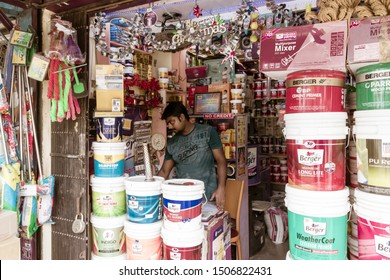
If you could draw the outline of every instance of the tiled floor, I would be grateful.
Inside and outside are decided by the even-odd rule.
[[[288,252],[289,248],[288,240],[285,242],[281,244],[275,244],[270,240],[268,236],[266,236],[265,243],[263,247],[255,254],[251,257],[250,256],[250,260],[286,260],[286,253]]]

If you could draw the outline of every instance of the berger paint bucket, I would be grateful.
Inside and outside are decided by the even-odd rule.
[[[286,140],[288,163],[288,181],[290,185],[299,188],[316,191],[331,191],[344,189],[345,185],[346,155],[346,138],[349,133],[349,129],[346,125],[347,113],[343,112],[337,112],[335,113],[311,113],[287,114],[284,116],[285,122],[285,127],[284,132]]]
[[[96,255],[102,257],[112,257],[121,255],[125,253],[126,249],[124,227],[124,223],[126,219],[126,215],[121,216],[117,217],[103,218],[95,216],[92,212],[90,221],[92,225],[92,241],[93,239],[92,252]]]
[[[373,110],[390,109],[390,63],[380,63],[359,68],[356,72],[356,78],[357,110]]]
[[[133,223],[129,221],[125,221],[124,227],[126,235],[126,244],[127,258],[130,260],[161,260],[162,256],[162,242],[161,235],[162,221],[146,224]]]
[[[371,192],[390,195],[390,110],[367,110],[365,111],[355,111],[354,115],[355,121],[355,125],[353,128],[353,132],[355,135],[356,141],[358,176],[358,182],[360,186]]]
[[[125,148],[126,144],[125,142],[113,143],[93,142],[92,147],[94,154],[94,168],[95,176],[100,177],[118,177],[123,176],[124,172],[124,166]]]
[[[299,113],[322,112],[341,112],[345,111],[345,96],[346,92],[345,85],[345,73],[333,70],[303,70],[288,74],[286,81],[287,92],[286,95],[286,113]]]
[[[202,256],[202,244],[204,237],[204,231],[202,226],[189,231],[184,232],[180,230],[171,230],[166,228],[165,223],[161,230],[161,235],[163,242],[163,260],[201,260]]]
[[[162,185],[163,207],[164,228],[171,230],[191,230],[198,229],[201,225],[202,204],[202,200],[204,193],[204,184],[201,180],[185,179],[171,179],[163,182]]]
[[[127,260],[127,254],[125,253],[117,256],[111,257],[104,257],[98,256],[93,253],[91,253],[91,260],[108,261],[116,261]]]
[[[93,174],[90,178],[90,183],[92,190],[92,211],[96,216],[101,217],[110,217],[121,216],[126,214],[126,196],[124,182],[126,176],[109,178],[103,177],[97,177]]]
[[[294,188],[287,184],[285,203],[288,210],[288,217],[289,245],[291,257],[296,260],[345,260],[347,257],[347,227],[348,213],[350,209],[349,196],[349,190],[345,187],[344,189],[335,191],[311,191]]]
[[[122,132],[123,112],[95,112],[94,116],[95,120],[96,130],[96,140],[99,142],[122,142]]]
[[[358,217],[357,224],[358,222],[358,236],[359,258],[361,260],[390,260],[390,196],[376,194],[365,192],[359,189],[355,189],[355,201],[354,208]]]
[[[135,176],[133,177],[129,177],[125,179],[126,196],[127,206],[127,214],[129,222],[138,223],[154,223],[162,219],[162,206],[161,201],[162,197],[161,190],[161,184],[165,179],[162,177],[154,176],[154,181],[145,181],[146,176]]]

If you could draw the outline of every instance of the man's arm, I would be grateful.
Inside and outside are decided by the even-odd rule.
[[[217,189],[212,195],[211,200],[216,200],[216,204],[218,208],[222,209],[224,208],[225,200],[225,189],[227,174],[227,164],[226,160],[225,155],[222,148],[220,149],[213,149],[212,152],[215,160],[217,164],[217,172],[218,184]]]
[[[170,173],[174,166],[174,162],[173,160],[169,160],[165,159],[162,166],[160,170],[158,171],[157,176],[160,176],[166,179],[168,179]]]

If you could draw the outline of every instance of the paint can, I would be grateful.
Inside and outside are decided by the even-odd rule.
[[[353,130],[356,139],[357,165],[358,170],[357,174],[359,186],[370,192],[381,194],[390,195],[390,114],[390,110],[366,110],[362,111],[354,111],[355,124]]]
[[[126,245],[127,259],[132,260],[160,260],[162,257],[162,244],[161,233],[162,221],[157,221],[159,222],[145,224],[133,223],[129,221],[125,221],[124,227],[126,235]]]
[[[125,179],[126,196],[127,206],[127,213],[129,221],[135,223],[153,223],[157,222],[162,219],[162,206],[161,202],[162,198],[161,189],[161,184],[165,178],[156,176],[153,177],[154,181],[145,181],[146,177],[144,176],[133,176]]]
[[[343,112],[345,109],[345,96],[346,92],[345,85],[345,73],[340,71],[332,70],[304,70],[293,72],[287,75],[286,84],[287,89],[286,96],[286,114],[293,113],[328,112]]]
[[[96,128],[96,140],[99,142],[122,142],[122,128],[123,116],[124,116],[123,112],[95,112],[94,116]]]
[[[294,188],[287,184],[285,203],[288,210],[288,219],[289,225],[294,225],[288,227],[289,235],[289,245],[291,257],[296,260],[345,260],[347,257],[347,227],[348,213],[350,209],[349,196],[349,190],[345,187],[344,189],[335,191],[311,191]]]
[[[348,259],[351,260],[359,260],[358,245],[358,239],[352,236],[348,236]]]
[[[284,117],[286,125],[284,131],[287,146],[288,168],[288,181],[291,186],[304,189],[316,191],[325,191],[340,190],[344,189],[345,185],[346,153],[346,138],[349,133],[349,129],[346,125],[347,113],[343,112],[336,112],[334,113],[312,113],[286,114]]]
[[[92,211],[96,216],[101,217],[112,217],[121,216],[126,214],[126,197],[125,188],[124,184],[125,176],[109,178],[105,177],[96,177],[95,175],[91,175],[90,179],[90,183],[92,191]]]
[[[259,144],[255,144],[251,145],[248,145],[247,153],[248,153],[247,161],[248,169],[248,185],[256,185],[260,183],[261,182],[260,161],[260,153],[261,148]]]
[[[373,110],[390,109],[390,63],[380,63],[359,68],[356,72],[356,94],[357,110]]]
[[[166,228],[165,223],[161,230],[161,234],[163,242],[163,260],[201,260],[202,256],[202,245],[204,237],[204,232],[203,227],[201,227],[190,230],[184,232],[180,230],[171,230]]]
[[[171,179],[169,180],[165,180],[162,184],[163,212],[164,228],[171,230],[191,230],[198,229],[201,225],[202,203],[202,199],[204,195],[204,184],[201,180],[185,179]]]
[[[354,208],[357,214],[358,234],[358,244],[359,260],[390,260],[390,196],[365,192],[359,189],[355,189],[355,199]]]
[[[100,177],[118,177],[123,176],[124,172],[124,165],[125,149],[126,143],[124,142],[114,143],[92,142],[92,148],[94,152],[94,168],[95,176]]]

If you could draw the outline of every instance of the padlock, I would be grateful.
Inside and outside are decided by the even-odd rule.
[[[77,214],[75,217],[74,223],[73,221],[72,226],[72,231],[77,234],[84,232],[86,226],[83,218],[83,214],[81,213]]]

